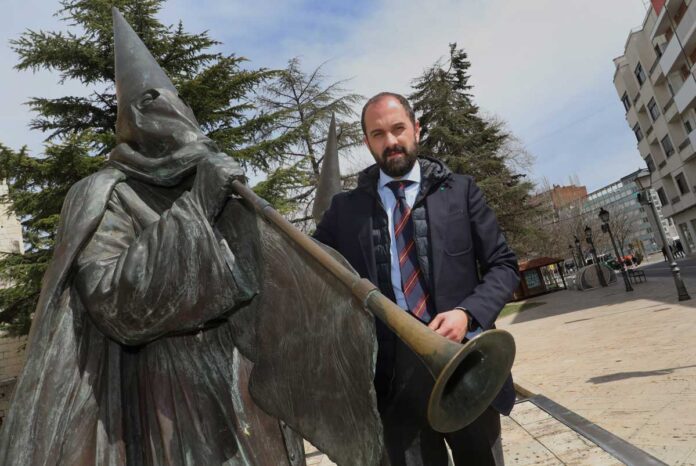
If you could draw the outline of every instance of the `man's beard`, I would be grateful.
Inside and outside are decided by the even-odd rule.
[[[413,167],[417,159],[417,147],[416,142],[409,148],[399,145],[392,146],[385,149],[379,158],[376,157],[378,165],[385,174],[393,178],[399,178],[407,174]],[[405,155],[402,157],[389,157],[390,154],[400,152]]]

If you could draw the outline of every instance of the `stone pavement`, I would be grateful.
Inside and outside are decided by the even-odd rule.
[[[693,296],[692,300],[678,303],[672,278],[652,278],[648,272],[648,282],[634,285],[635,292],[626,293],[621,280],[607,288],[584,291],[561,291],[528,300],[545,304],[499,320],[498,325],[514,334],[518,348],[513,374],[519,384],[531,392],[542,394],[670,465],[696,465],[696,279],[686,279],[686,286]]]
[[[502,417],[502,434],[505,462],[506,466],[579,466],[583,465],[600,466],[620,466],[624,464],[555,419],[529,401],[520,401],[515,407],[510,417]],[[334,466],[334,463],[310,444],[306,442],[305,447],[307,454],[306,466]]]
[[[511,332],[516,339],[518,351],[513,373],[517,383],[527,391],[544,395],[670,465],[696,466],[696,279],[686,279],[686,286],[693,296],[691,301],[677,302],[673,279],[652,277],[648,271],[647,282],[634,285],[635,292],[625,293],[621,279],[608,288],[583,291],[562,291],[529,299],[544,304],[498,320],[498,326]],[[503,418],[502,436],[507,466],[558,465],[621,465],[619,461],[530,403],[520,401],[509,418]],[[334,465],[309,445],[308,466]]]

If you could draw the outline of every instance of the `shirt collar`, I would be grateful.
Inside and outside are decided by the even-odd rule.
[[[417,159],[413,167],[407,174],[397,180],[402,181],[408,180],[419,184],[421,180],[421,173],[420,164]],[[380,168],[379,182],[378,182],[379,190],[385,187],[387,183],[388,183],[397,179],[392,177],[384,173]]]

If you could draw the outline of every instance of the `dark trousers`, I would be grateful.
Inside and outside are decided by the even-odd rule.
[[[500,447],[500,414],[490,407],[471,424],[463,429],[449,434],[442,434],[431,429],[427,421],[426,412],[428,399],[433,386],[433,378],[422,363],[400,340],[394,347],[394,369],[389,391],[378,397],[378,405],[384,428],[385,446],[389,459],[390,466],[448,466],[448,459],[445,441],[450,446],[455,466],[497,466],[502,464],[502,453],[495,454],[495,447]]]

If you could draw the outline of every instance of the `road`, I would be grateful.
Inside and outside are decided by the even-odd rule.
[[[671,277],[671,270],[668,263],[663,261],[658,262],[654,262],[641,267],[645,272],[648,277]],[[696,258],[688,258],[684,259],[677,259],[677,263],[684,278],[696,278]]]

